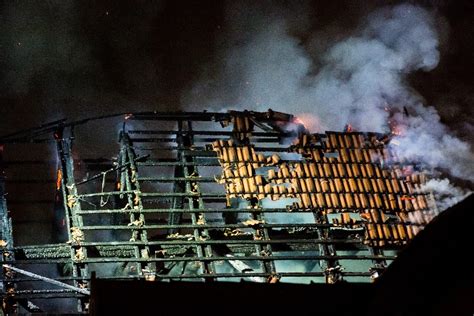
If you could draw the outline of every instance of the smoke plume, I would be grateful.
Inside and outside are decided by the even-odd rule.
[[[458,203],[468,196],[471,193],[460,188],[453,186],[448,179],[430,179],[422,188],[433,192],[436,202],[437,206],[439,210],[444,210]]]
[[[434,70],[440,59],[437,16],[423,7],[407,4],[380,8],[366,16],[356,29],[337,42],[328,44],[327,38],[318,33],[312,34],[308,26],[311,14],[293,11],[284,7],[257,5],[253,7],[241,3],[229,5],[225,29],[226,42],[212,68],[219,70],[215,73],[204,73],[202,77],[182,99],[188,108],[203,107],[222,111],[222,104],[232,108],[250,109],[264,111],[269,108],[297,114],[311,131],[342,130],[345,124],[350,123],[356,130],[367,131],[390,132],[389,121],[394,122],[403,129],[403,134],[398,137],[394,151],[403,159],[420,161],[430,167],[440,167],[448,170],[455,177],[474,181],[474,170],[471,163],[473,154],[469,144],[453,136],[447,127],[442,124],[435,108],[425,105],[423,99],[408,83],[408,76],[415,72]],[[306,41],[302,40],[300,34],[305,34]],[[318,38],[325,42],[318,45]],[[456,196],[457,190],[450,190]]]

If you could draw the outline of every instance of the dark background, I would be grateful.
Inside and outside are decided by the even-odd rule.
[[[128,111],[181,109],[181,95],[189,90],[204,70],[212,72],[212,61],[225,38],[226,2],[205,0],[189,2],[178,1],[2,1],[0,10],[0,135],[64,117],[71,120],[108,113]],[[411,85],[426,98],[428,104],[436,106],[444,122],[452,128],[459,137],[472,143],[473,109],[471,105],[474,100],[471,79],[474,62],[472,45],[474,4],[470,0],[447,1],[410,1],[437,11],[440,17],[441,43],[441,60],[439,66],[431,72],[419,72],[410,77]],[[338,30],[341,35],[354,28],[365,14],[380,6],[400,3],[400,1],[348,1],[310,1],[307,7],[311,12],[311,32],[324,32],[327,28]],[[276,5],[298,9],[299,2],[264,2],[263,7]],[[310,34],[298,34],[304,45]]]

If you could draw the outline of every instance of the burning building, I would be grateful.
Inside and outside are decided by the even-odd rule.
[[[396,258],[397,254],[438,213],[432,195],[421,188],[427,177],[418,166],[398,160],[390,148],[390,135],[356,131],[309,133],[293,115],[270,111],[266,112],[190,113],[133,113],[74,122],[60,121],[3,137],[0,160],[2,175],[0,179],[1,248],[3,259],[3,309],[8,312],[24,309],[30,311],[47,309],[52,303],[87,312],[91,277],[122,280],[137,279],[159,282],[172,280],[208,282],[245,280],[260,283],[292,282],[307,283],[372,282]],[[88,153],[81,153],[79,129],[91,133],[86,124],[112,118],[123,120],[119,133],[117,152],[113,158],[87,157]],[[29,155],[35,157],[34,146],[53,146],[58,159],[52,161],[25,158]],[[46,214],[43,227],[33,220]],[[48,170],[34,179],[36,168]],[[42,233],[51,235],[47,242],[43,243]]]

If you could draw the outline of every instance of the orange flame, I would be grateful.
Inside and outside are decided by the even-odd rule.
[[[315,132],[320,131],[324,129],[322,124],[319,118],[316,116],[310,113],[298,113],[296,117],[293,120],[293,122],[301,124],[309,131],[314,133]]]
[[[293,120],[294,123],[295,121],[295,123],[304,125],[304,123],[299,117],[295,117]]]
[[[62,179],[62,173],[61,169],[58,169],[57,172],[56,188],[58,191],[61,187]]]

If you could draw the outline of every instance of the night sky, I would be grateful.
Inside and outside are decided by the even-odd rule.
[[[205,0],[191,2],[173,1],[2,1],[0,17],[1,21],[0,46],[0,135],[63,117],[71,120],[114,112],[152,110],[176,110],[182,108],[182,95],[188,91],[203,72],[212,73],[217,52],[226,40],[226,2]],[[471,1],[414,1],[437,12],[441,18],[441,58],[438,67],[429,72],[418,72],[410,76],[411,85],[432,105],[437,108],[444,122],[454,130],[456,135],[472,143],[473,109],[474,94],[471,81],[474,62],[472,46],[473,41],[473,5]],[[310,11],[310,25],[304,33],[296,34],[304,46],[309,43],[309,33],[319,32],[335,38],[352,30],[363,16],[381,6],[401,3],[398,1],[314,1],[305,3],[304,9]],[[261,8],[279,6],[296,11],[303,6],[301,0],[290,3],[262,1]]]

